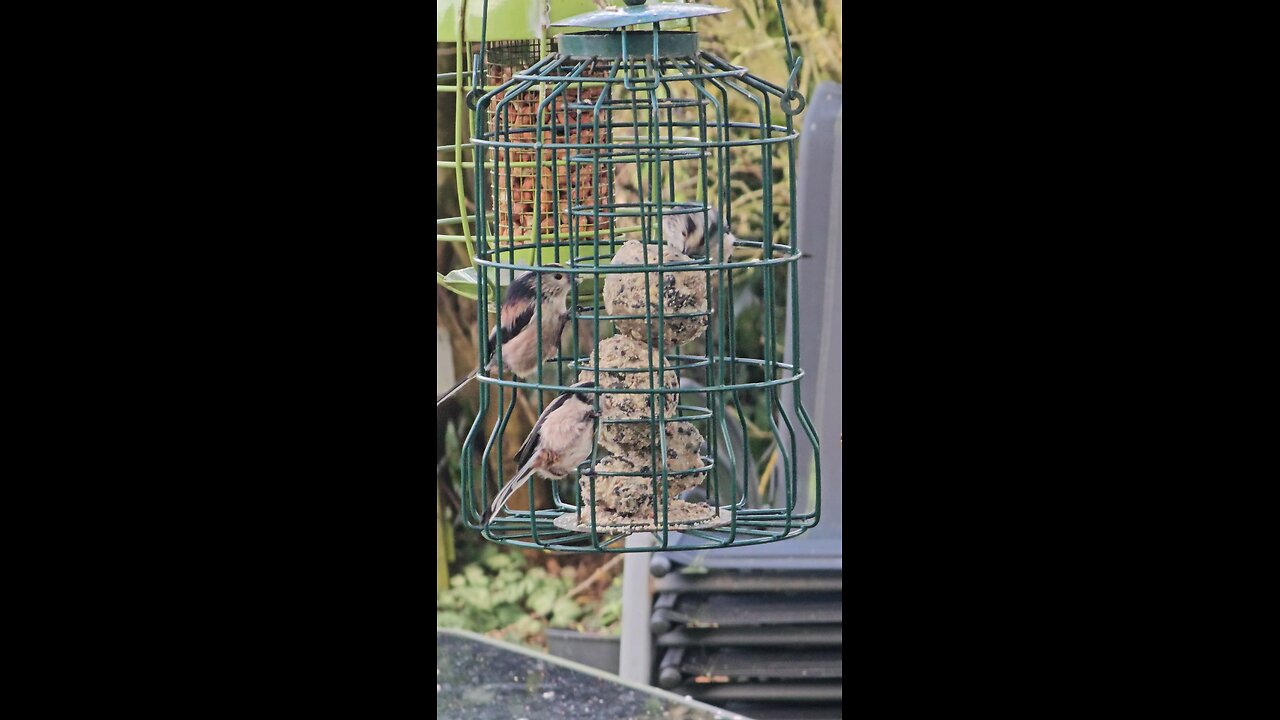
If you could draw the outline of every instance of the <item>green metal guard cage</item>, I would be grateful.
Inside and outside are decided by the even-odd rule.
[[[565,340],[553,358],[525,380],[480,374],[480,410],[464,441],[462,479],[464,520],[494,542],[560,551],[621,552],[667,550],[675,532],[687,536],[680,549],[708,549],[764,543],[795,537],[818,523],[820,477],[814,477],[813,507],[798,508],[796,466],[799,453],[812,453],[817,471],[818,438],[797,391],[790,409],[779,401],[778,389],[804,377],[798,355],[793,365],[778,361],[778,329],[772,312],[763,312],[763,357],[743,357],[734,330],[734,299],[751,284],[767,308],[787,305],[795,335],[800,251],[794,214],[789,218],[788,243],[774,242],[773,163],[787,163],[791,206],[795,207],[796,116],[805,102],[794,86],[801,59],[788,51],[791,80],[782,88],[699,48],[693,18],[727,11],[713,6],[675,3],[639,4],[602,10],[555,22],[588,31],[558,37],[558,49],[496,86],[481,86],[486,50],[483,31],[467,100],[473,114],[476,215],[475,227],[480,357],[501,353],[501,328],[495,349],[488,347],[489,315],[518,273],[533,272],[540,292],[544,273],[569,273],[585,291],[571,304]],[[598,420],[593,450],[571,492],[540,478],[531,479],[528,507],[508,507],[486,524],[479,522],[496,489],[507,481],[501,450],[518,392],[536,394],[539,408],[580,380],[589,380]],[[744,161],[758,167],[764,223],[760,241],[739,240],[731,251],[709,237],[702,257],[689,257],[664,246],[664,218],[696,216],[705,229],[718,211],[722,228],[731,227],[730,181]],[[745,397],[764,394],[770,433],[779,451],[777,481],[764,497],[754,491],[747,467]],[[632,172],[638,191],[627,203],[618,199],[618,168]],[[627,548],[619,540],[641,530],[656,534],[656,547]],[[484,432],[482,420],[490,412],[500,413],[491,433]],[[534,493],[550,494],[553,507],[538,509]],[[685,20],[688,30],[663,29],[660,23]],[[681,386],[680,377],[698,380],[702,387]],[[732,119],[743,105],[750,121]],[[737,261],[725,252],[752,255]]]

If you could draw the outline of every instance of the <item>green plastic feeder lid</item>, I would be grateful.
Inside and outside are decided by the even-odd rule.
[[[552,22],[549,25],[601,29],[612,29],[637,24],[654,23],[726,13],[729,9],[700,4],[665,3],[653,3],[636,6],[614,7],[608,10],[599,10]]]
[[[572,58],[591,58],[614,59],[618,58],[641,59],[649,55],[664,58],[691,57],[698,54],[698,34],[693,32],[665,31],[658,32],[658,46],[655,54],[651,32],[643,30],[628,31],[624,30],[618,32],[586,31],[558,36],[560,52]],[[624,36],[630,38],[624,46]]]

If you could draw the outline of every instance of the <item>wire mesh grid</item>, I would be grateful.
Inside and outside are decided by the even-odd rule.
[[[503,329],[489,348],[489,315],[516,277],[532,272],[539,295],[549,273],[565,273],[578,282],[563,338],[544,337],[541,305],[535,315],[539,356],[549,358],[527,379],[481,373],[480,410],[464,442],[463,503],[466,523],[498,543],[567,551],[616,552],[663,550],[683,533],[682,549],[717,548],[771,542],[795,536],[818,523],[818,476],[811,508],[798,506],[796,466],[800,452],[818,454],[818,439],[797,391],[790,408],[779,401],[778,388],[803,378],[798,356],[789,364],[778,360],[779,328],[773,312],[762,313],[763,357],[743,356],[736,333],[734,299],[749,290],[768,308],[797,305],[799,249],[791,217],[788,244],[773,242],[773,162],[787,162],[790,198],[794,198],[797,95],[707,52],[665,53],[673,41],[655,24],[652,31],[620,31],[616,57],[554,52],[521,71],[488,75],[492,90],[474,93],[477,216],[497,218],[476,228],[481,357],[496,356],[502,368]],[[503,440],[520,392],[535,394],[539,408],[584,379],[595,384],[584,392],[599,415],[591,455],[579,468],[579,480],[566,487],[534,477],[525,507],[506,506],[498,516],[482,524],[483,511],[515,470]],[[737,240],[735,249],[751,258],[733,260],[731,249],[707,236],[702,256],[692,257],[665,246],[665,220],[691,217],[707,227],[731,228],[730,182],[746,148],[758,165],[765,224],[760,241]],[[762,494],[748,471],[746,399],[760,394],[767,404],[767,431],[778,448],[778,481]],[[637,531],[655,532],[656,547],[627,549],[620,540]],[[621,199],[620,177],[629,178],[632,196]],[[492,431],[485,433],[482,417],[497,412]],[[702,387],[684,387],[681,377],[697,380]]]

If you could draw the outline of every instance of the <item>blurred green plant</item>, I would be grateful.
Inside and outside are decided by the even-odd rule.
[[[571,628],[586,632],[618,634],[621,611],[621,578],[615,578],[599,599],[573,594],[579,587],[576,567],[566,566],[553,574],[543,567],[529,567],[522,554],[486,542],[479,550],[479,556],[450,578],[448,590],[437,592],[437,626],[495,634],[508,641],[541,646],[541,634],[546,627]]]

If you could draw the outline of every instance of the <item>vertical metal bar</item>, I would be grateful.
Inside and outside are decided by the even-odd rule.
[[[623,559],[623,588],[619,666],[619,676],[625,680],[648,685],[651,681],[650,675],[652,663],[653,640],[650,631],[650,616],[652,608],[652,597],[649,591],[649,555],[643,551],[653,546],[653,537],[652,533],[633,533],[626,539],[625,548],[632,551]]]

